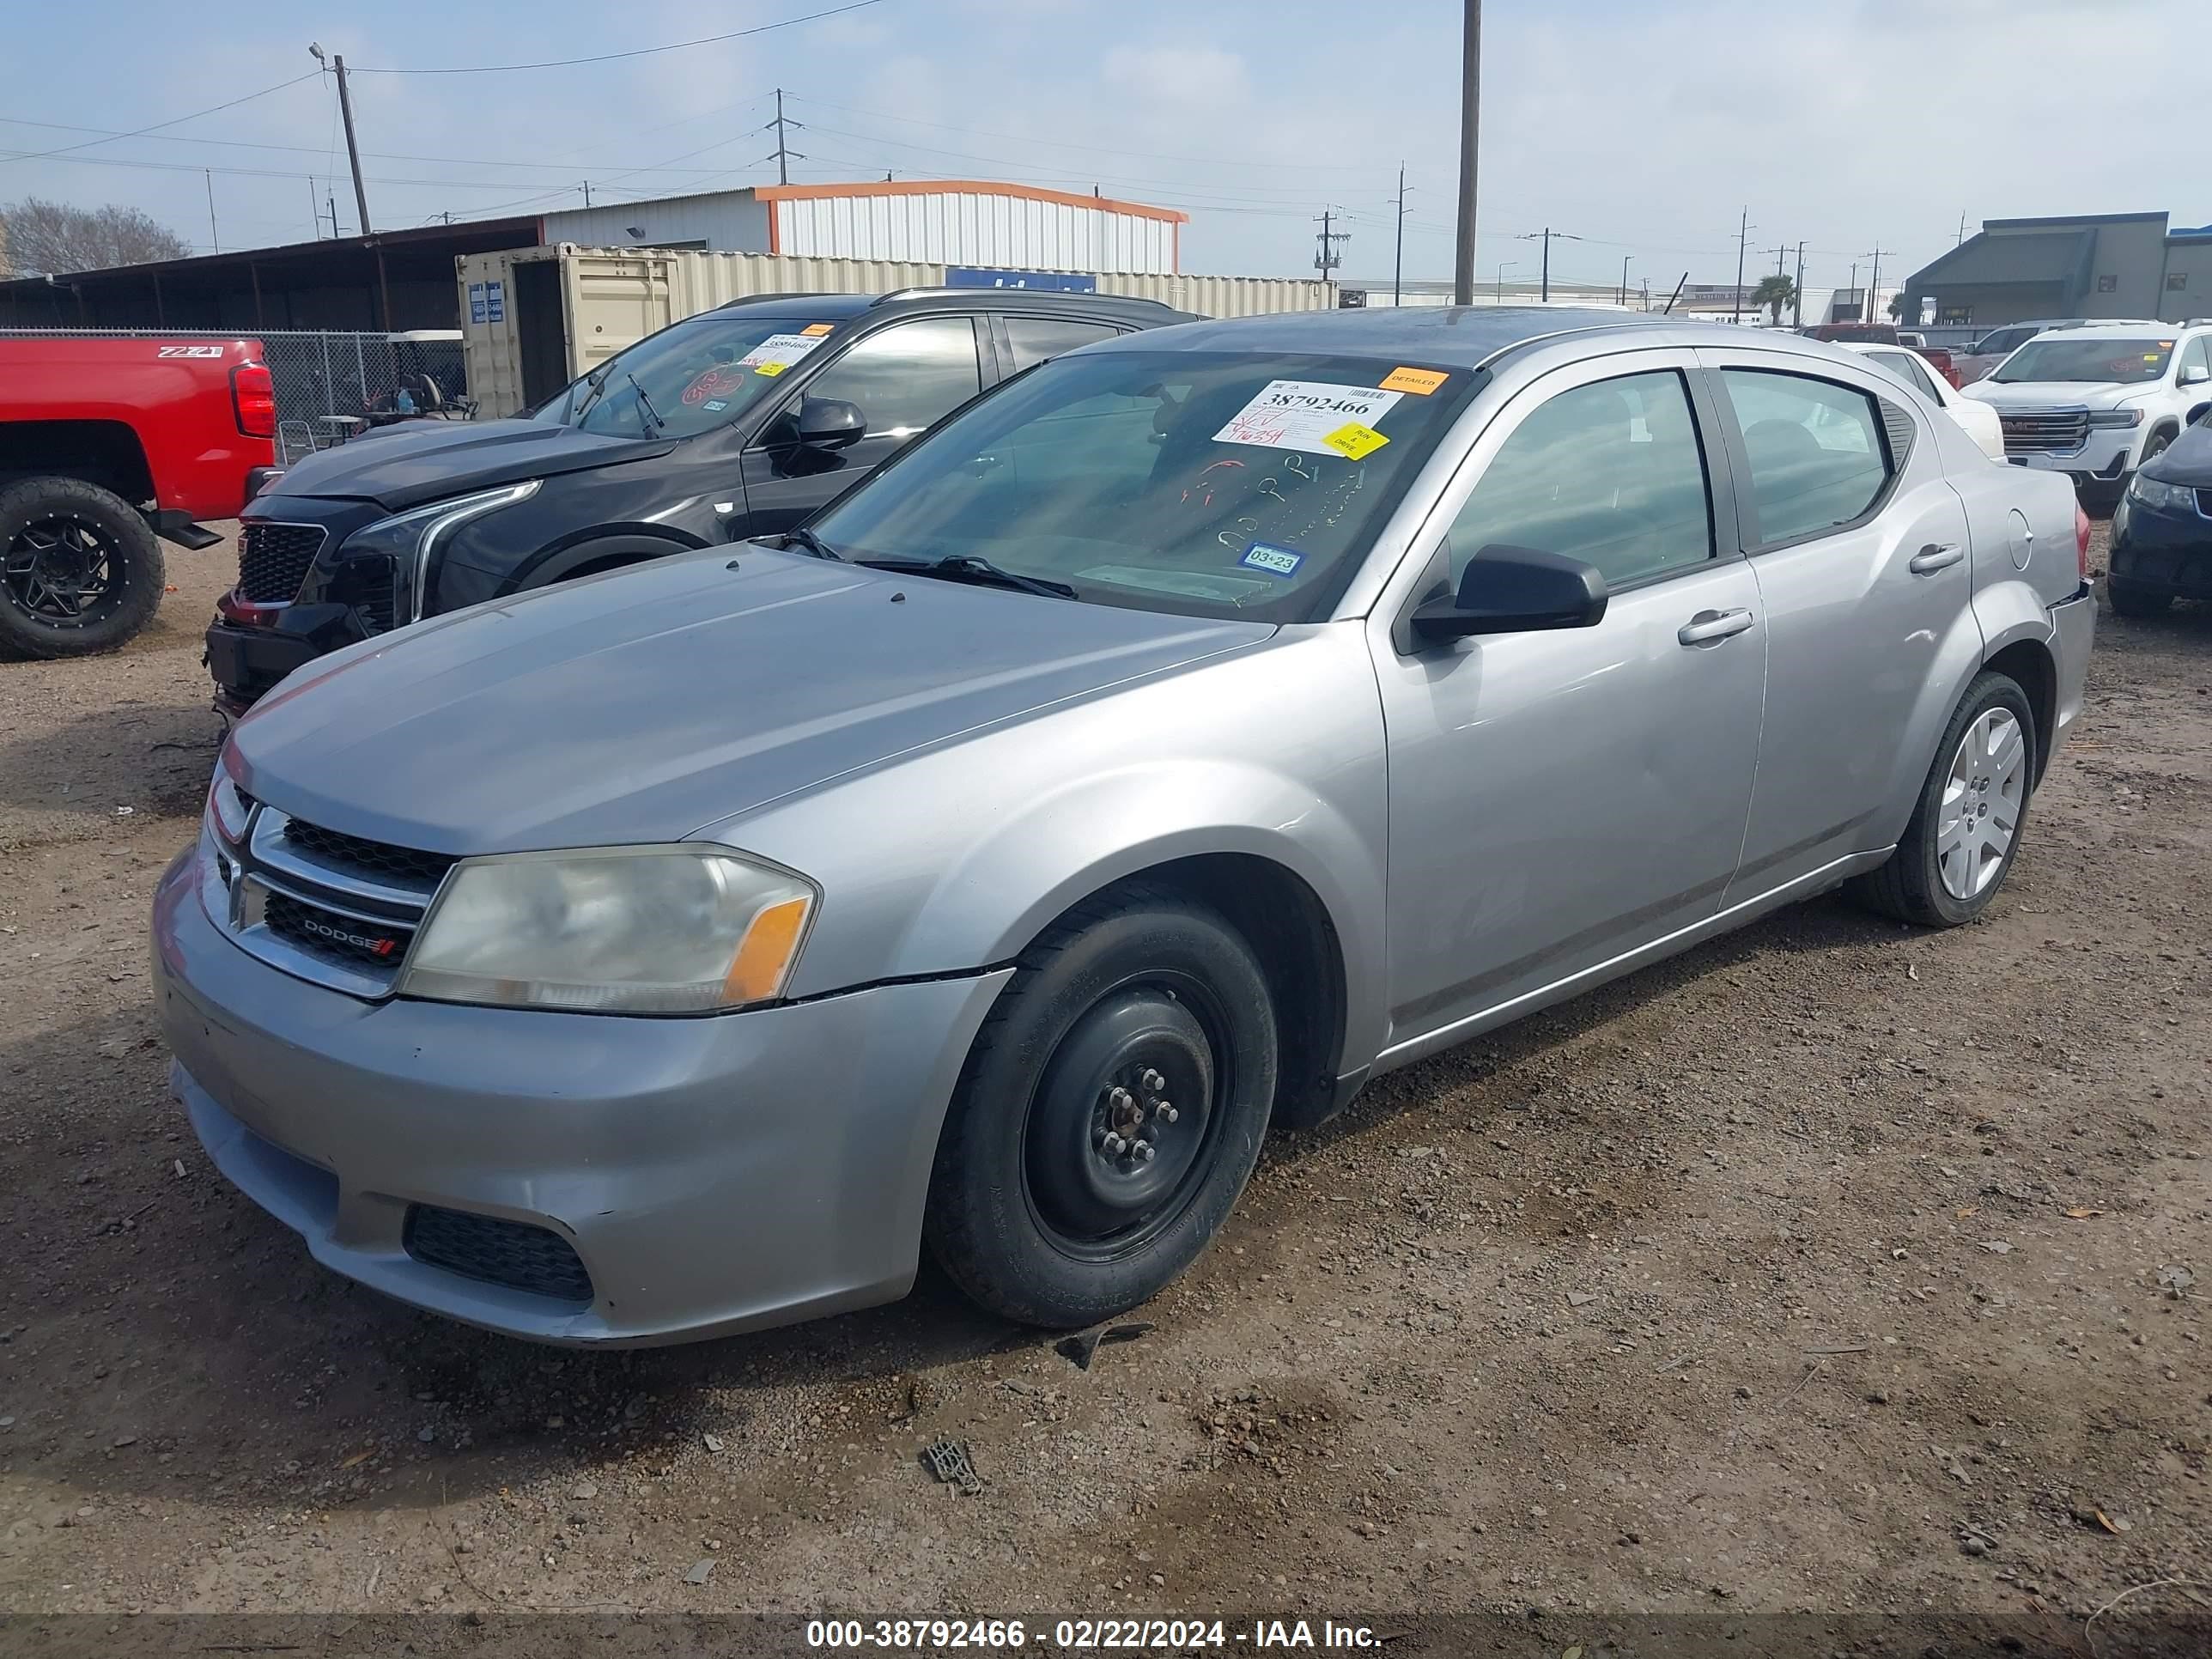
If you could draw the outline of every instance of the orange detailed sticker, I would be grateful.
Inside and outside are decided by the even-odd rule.
[[[799,331],[804,335],[810,337],[817,337],[826,335],[832,331],[834,325],[827,323],[817,323],[809,325]]]
[[[1395,368],[1380,384],[1380,389],[1428,396],[1443,386],[1449,377],[1447,372],[1401,366]]]

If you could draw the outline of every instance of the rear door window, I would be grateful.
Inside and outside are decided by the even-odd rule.
[[[1922,365],[1922,360],[1910,351],[1868,353],[1870,358],[1905,380],[1934,402],[1941,405],[1942,399]]]
[[[1028,368],[1035,363],[1115,336],[1122,331],[1103,323],[1069,319],[1053,319],[1009,315],[1001,319],[1013,354],[1013,372]]]
[[[1881,496],[1889,480],[1889,462],[1874,397],[1850,386],[1787,372],[1729,368],[1718,375],[1742,432],[1760,546],[1793,540],[1848,525],[1863,515]]]

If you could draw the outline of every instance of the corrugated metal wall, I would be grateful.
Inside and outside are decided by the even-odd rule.
[[[781,199],[771,204],[777,222],[776,246],[784,253],[802,256],[879,258],[1033,270],[1168,273],[1176,270],[1176,225],[1152,216],[1014,196],[947,191]]]
[[[947,270],[939,264],[673,251],[654,253],[562,246],[497,252],[456,261],[463,302],[465,353],[470,387],[486,417],[513,414],[527,404],[523,368],[526,333],[555,331],[564,383],[634,342],[675,321],[740,297],[781,292],[887,293],[902,288],[943,286]],[[1336,298],[1332,284],[1306,280],[1139,273],[1101,274],[1100,291],[1152,299],[1214,318],[1333,307]],[[557,297],[559,316],[533,314],[516,278],[519,268],[550,263],[556,268],[557,282],[532,285],[529,291]],[[476,317],[472,289],[497,283],[501,303]]]

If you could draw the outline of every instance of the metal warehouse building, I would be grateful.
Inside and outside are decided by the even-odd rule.
[[[1188,216],[1176,210],[1110,198],[998,182],[954,180],[765,186],[544,213],[544,243],[797,255],[1036,270],[1164,274],[1178,271],[1180,230]]]
[[[1909,316],[1922,317],[1932,325],[1984,327],[2045,318],[2113,318],[2177,321],[2212,313],[2212,227],[2170,230],[2166,212],[1987,220],[1980,233],[1913,275],[1904,286]]]

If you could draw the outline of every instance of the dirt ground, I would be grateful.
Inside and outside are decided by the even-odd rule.
[[[532,1347],[423,1316],[340,1281],[210,1170],[168,1097],[143,965],[149,888],[190,836],[216,739],[198,638],[232,553],[168,553],[174,586],[153,629],[114,658],[0,666],[0,1610],[19,1613],[586,1609],[1404,1614],[1488,1609],[1606,1612],[2005,1610],[2073,1623],[2132,1587],[2212,1577],[2212,1390],[2204,1304],[2212,1276],[2212,609],[2100,626],[2086,719],[2033,805],[2025,854],[1990,919],[1934,935],[1817,902],[1381,1083],[1340,1123],[1273,1146],[1224,1238],[1144,1315],[1156,1328],[1078,1369],[1048,1341],[980,1317],[933,1276],[902,1305],[692,1349],[594,1355]],[[967,1443],[981,1490],[933,1483],[917,1453],[939,1434]],[[2187,1589],[2159,1587],[2128,1604],[2185,1613]]]

